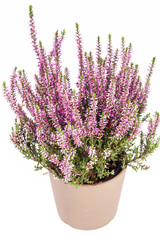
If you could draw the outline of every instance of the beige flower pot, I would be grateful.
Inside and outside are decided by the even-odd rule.
[[[66,184],[62,181],[54,178],[53,174],[49,172],[52,187],[57,208],[60,218],[67,224],[77,229],[86,230],[90,230],[99,228],[104,226],[110,222],[114,217],[116,213],[120,197],[122,187],[124,178],[126,171],[125,167],[118,175],[111,179],[102,183],[91,185],[82,185],[77,188],[70,184]]]

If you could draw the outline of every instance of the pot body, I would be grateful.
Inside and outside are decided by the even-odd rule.
[[[49,173],[57,209],[60,217],[64,222],[74,228],[84,230],[90,230],[99,228],[104,226],[110,222],[114,217],[116,213],[120,197],[122,186],[126,171],[125,167],[118,175],[111,179],[105,182],[91,185],[81,185],[77,188],[70,184],[66,184],[62,181],[58,179],[55,179],[52,173]]]

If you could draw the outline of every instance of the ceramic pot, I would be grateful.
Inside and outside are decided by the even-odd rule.
[[[99,228],[104,226],[110,222],[114,217],[116,213],[120,197],[122,186],[126,171],[126,167],[117,175],[111,179],[107,181],[100,183],[91,185],[91,184],[82,185],[77,188],[73,185],[69,184],[65,184],[62,180],[55,179],[52,173],[49,173],[52,187],[57,208],[58,213],[61,219],[67,224],[74,228],[84,230],[90,230]]]

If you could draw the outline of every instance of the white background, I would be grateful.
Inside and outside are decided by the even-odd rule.
[[[136,0],[132,1],[116,0],[104,1],[100,0],[96,1],[84,0],[79,1],[63,0],[53,1],[29,0],[31,1],[18,0],[10,1],[6,0],[0,3],[1,10],[0,17],[0,52],[1,70],[0,83],[5,80],[9,85],[9,80],[12,70],[16,66],[20,69],[25,69],[31,82],[33,81],[33,75],[38,72],[36,58],[32,48],[29,33],[28,18],[28,8],[29,4],[33,5],[38,36],[45,46],[47,51],[51,50],[53,35],[57,29],[61,30],[66,29],[66,35],[62,50],[63,67],[68,66],[71,72],[72,86],[74,87],[77,80],[77,71],[78,67],[77,52],[75,38],[75,22],[79,23],[83,39],[85,50],[95,52],[95,48],[97,36],[101,35],[103,50],[103,55],[105,55],[107,38],[108,34],[112,33],[113,44],[114,48],[120,47],[121,36],[124,36],[127,44],[132,43],[133,47],[133,62],[139,64],[141,78],[145,81],[148,66],[153,56],[157,57],[156,65],[154,71],[148,106],[148,110],[152,113],[156,110],[160,111],[160,30],[159,26],[160,22],[160,18],[158,0],[147,1]],[[2,92],[0,89],[0,148],[1,154],[0,165],[1,169],[0,174],[0,239],[4,240],[53,239],[111,239],[115,240],[120,239],[127,240],[138,239],[152,239],[156,240],[160,239],[160,177],[159,173],[160,165],[160,148],[147,160],[150,167],[149,171],[136,173],[132,169],[128,168],[122,192],[119,206],[117,214],[113,221],[108,225],[98,230],[84,231],[74,229],[63,223],[60,219],[57,213],[48,174],[43,176],[42,172],[34,172],[34,162],[25,159],[12,144],[9,140],[10,129],[14,122],[14,116],[10,109],[8,104],[2,96]]]

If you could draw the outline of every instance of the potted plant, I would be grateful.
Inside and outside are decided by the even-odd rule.
[[[145,83],[143,84],[139,75],[139,67],[131,62],[132,44],[126,47],[124,38],[122,38],[120,55],[117,48],[114,52],[112,46],[111,35],[108,36],[108,45],[106,57],[102,59],[100,37],[97,37],[96,58],[93,57],[92,52],[83,52],[83,46],[78,24],[76,22],[76,40],[78,49],[79,71],[77,86],[77,91],[71,88],[69,69],[61,70],[61,45],[65,35],[65,29],[60,34],[57,30],[54,36],[53,49],[47,54],[41,41],[37,42],[32,5],[29,7],[30,31],[33,46],[38,62],[39,73],[34,75],[35,85],[33,90],[24,70],[14,69],[10,82],[10,89],[3,81],[3,92],[5,97],[16,116],[15,123],[10,137],[16,148],[28,159],[36,161],[35,170],[48,169],[53,189],[58,212],[63,221],[78,229],[94,229],[106,225],[115,216],[122,186],[127,166],[131,166],[136,171],[140,169],[145,170],[149,168],[145,163],[146,157],[153,153],[159,145],[160,137],[157,137],[156,131],[160,120],[160,116],[157,111],[152,118],[149,113],[145,113],[150,86],[150,81],[156,57],[153,58],[149,68]],[[143,122],[148,122],[148,127],[146,133],[141,130]]]

